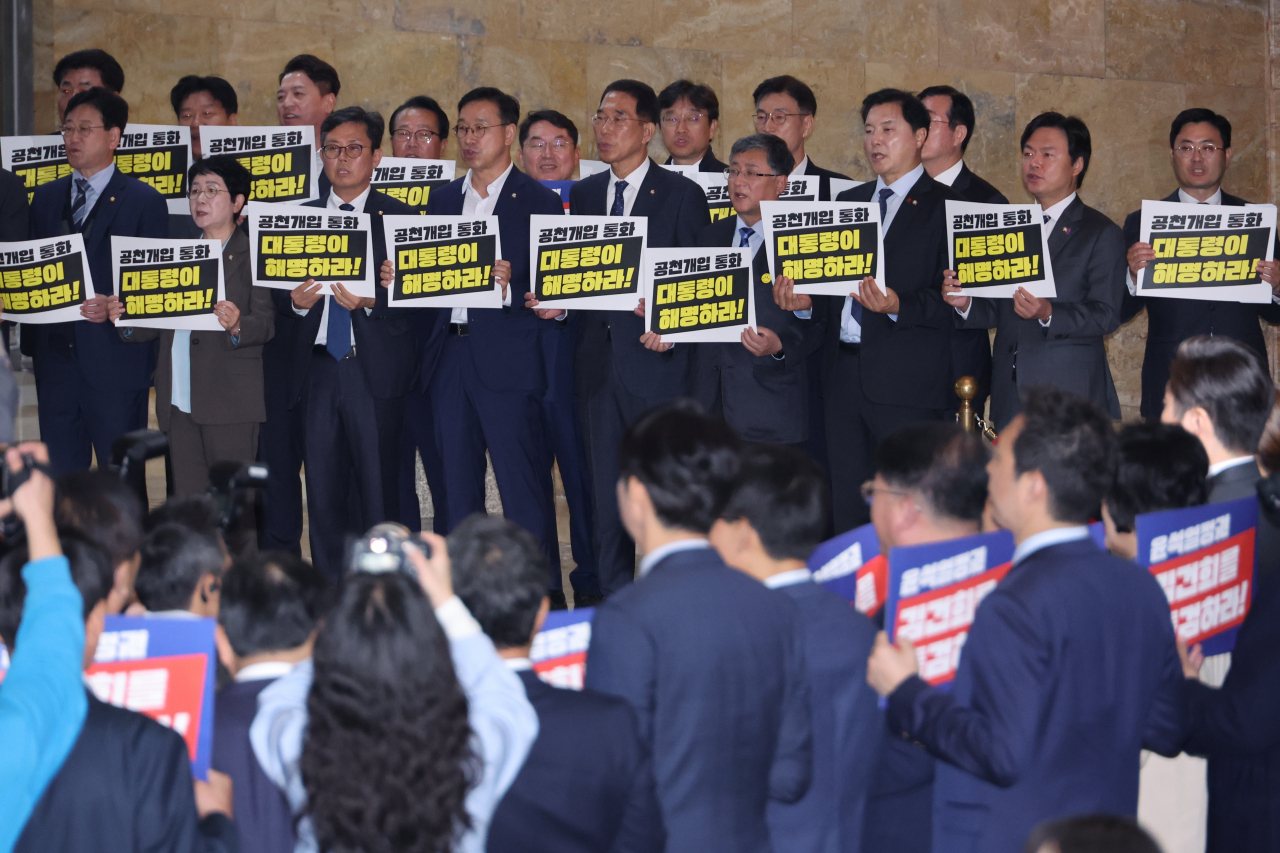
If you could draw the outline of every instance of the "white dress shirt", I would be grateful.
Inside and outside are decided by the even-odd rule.
[[[317,347],[327,345],[327,331],[329,311],[331,296],[322,297],[323,303],[322,314],[316,339],[314,343]],[[354,208],[355,212],[363,212],[366,203],[372,188],[367,186],[365,190],[350,203]],[[328,197],[327,210],[340,210],[342,204],[347,204],[331,189]],[[294,305],[295,313],[304,317],[311,309],[301,309]],[[354,326],[352,332],[351,347],[355,347]],[[366,315],[371,313],[370,309],[365,308]]]
[[[790,174],[790,176],[804,176],[809,163],[809,159],[806,153],[806,156],[801,161],[797,163]]]
[[[630,216],[635,202],[639,194],[640,187],[644,180],[650,167],[650,159],[646,156],[640,166],[623,178],[619,179],[611,166],[609,173],[605,203],[606,214],[612,210],[615,196],[615,186],[619,180],[625,181],[627,185],[623,192],[624,203],[623,216]]]
[[[944,184],[948,186],[952,186],[964,167],[964,161],[961,159],[938,175],[933,178],[937,182]]]
[[[486,187],[486,196],[482,198],[473,185],[473,172],[469,169],[464,178],[463,187],[463,201],[462,216],[491,216],[502,189],[514,166],[513,161],[499,178]],[[468,324],[468,309],[464,307],[452,308],[450,322],[456,324]],[[507,294],[503,301],[504,306],[511,305],[511,288],[508,282]]]
[[[658,563],[670,555],[683,551],[707,548],[711,547],[707,538],[695,537],[693,538],[676,540],[658,547],[644,555],[639,566],[639,576],[643,578]]]
[[[812,581],[812,572],[807,568],[802,568],[781,572],[764,579],[763,584],[770,589],[777,589],[800,583]]]
[[[1256,463],[1255,457],[1251,455],[1245,455],[1232,458],[1211,464],[1209,467],[1207,477],[1213,477],[1226,470],[1242,465],[1252,463]]]
[[[1222,205],[1222,192],[1220,188],[1206,201],[1201,202],[1188,194],[1180,187],[1177,192],[1177,198],[1179,203],[1188,204],[1201,204]],[[1126,285],[1131,296],[1136,295],[1136,283],[1132,271],[1126,267]]]
[[[887,188],[892,191],[885,204],[885,215],[882,220],[882,233],[887,236],[895,216],[909,192],[924,173],[924,164],[918,164],[915,168],[890,184],[885,184],[882,177],[877,177],[875,188],[872,195],[872,202],[878,205],[881,190]],[[861,343],[861,326],[854,318],[852,312],[853,298],[846,295],[841,315],[840,340],[845,343]],[[878,284],[883,291],[885,286],[883,282],[884,275],[882,271],[881,280]],[[897,322],[897,314],[889,314],[890,319]],[[883,272],[884,266],[883,262],[880,267]]]
[[[273,680],[289,673],[297,664],[286,661],[263,661],[245,667],[237,672],[234,677],[234,681],[239,682],[262,680]]]

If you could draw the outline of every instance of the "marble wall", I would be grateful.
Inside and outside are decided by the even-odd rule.
[[[557,108],[585,126],[605,82],[632,76],[658,87],[681,76],[709,83],[720,93],[722,116],[716,151],[723,157],[732,140],[751,131],[751,89],[765,77],[789,72],[811,83],[819,99],[817,126],[810,148],[814,161],[861,178],[871,177],[862,157],[857,106],[865,93],[889,85],[914,89],[946,82],[970,94],[978,109],[978,127],[967,157],[969,164],[1013,199],[1026,199],[1018,180],[1019,130],[1036,114],[1049,108],[1082,116],[1093,133],[1094,157],[1081,196],[1118,222],[1144,198],[1162,197],[1173,189],[1167,141],[1168,121],[1185,106],[1207,106],[1228,115],[1235,128],[1234,155],[1225,187],[1251,200],[1273,200],[1276,181],[1270,153],[1280,68],[1272,70],[1273,8],[1280,0],[628,0],[610,3],[587,0],[108,0],[48,0],[36,3],[36,128],[53,126],[54,88],[49,76],[57,55],[95,45],[114,52],[127,72],[125,93],[137,122],[171,122],[168,90],[183,73],[217,74],[231,80],[241,97],[241,123],[273,124],[276,74],[291,54],[310,51],[334,63],[345,81],[339,101],[388,111],[409,95],[426,92],[449,105],[475,85],[496,85],[515,94],[526,109]],[[1136,417],[1145,316],[1113,334],[1107,346],[1125,414]]]

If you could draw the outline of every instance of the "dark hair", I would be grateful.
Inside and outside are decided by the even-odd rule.
[[[225,573],[222,578],[218,620],[236,654],[242,658],[265,652],[277,652],[296,648],[304,643],[316,628],[325,612],[329,593],[328,576],[300,557],[283,551],[270,551],[252,555],[236,562]]]
[[[177,524],[206,535],[217,536],[220,532],[221,514],[214,500],[206,495],[187,495],[171,497],[147,515],[143,529],[149,534],[164,525]]]
[[[987,497],[987,466],[990,456],[988,445],[974,434],[966,432],[955,422],[925,422],[906,427],[886,437],[877,447],[874,454],[874,469],[889,486],[919,494],[932,513],[942,517],[969,522],[980,522]]]
[[[1181,413],[1196,407],[1203,408],[1208,415],[1218,439],[1226,448],[1243,454],[1255,452],[1276,399],[1275,389],[1261,355],[1251,348],[1231,338],[1218,335],[1198,335],[1183,341],[1169,367],[1168,389]]]
[[[795,100],[800,111],[812,115],[816,115],[817,105],[815,95],[809,86],[794,76],[783,75],[766,79],[757,86],[752,95],[753,104],[758,107],[760,101],[765,97],[772,94],[784,94]]]
[[[624,435],[619,448],[619,479],[624,482],[633,476],[645,487],[659,519],[665,526],[707,533],[731,497],[740,466],[741,440],[726,422],[706,415],[690,400],[677,400],[646,412]]]
[[[967,134],[961,145],[961,150],[963,154],[972,138],[976,121],[973,103],[967,95],[953,87],[948,85],[934,85],[926,88],[916,96],[922,103],[928,97],[944,96],[950,98],[950,106],[946,116],[950,127],[953,131],[959,124],[967,128]]]
[[[406,110],[416,109],[426,111],[434,114],[438,121],[438,129],[440,134],[447,137],[450,128],[448,116],[444,110],[435,99],[424,95],[420,95],[409,98],[392,112],[388,127],[394,132],[396,125],[396,121],[400,113]]]
[[[144,537],[143,526],[144,507],[136,492],[123,482],[118,474],[101,469],[71,471],[57,479],[54,518],[60,528],[75,528],[105,551],[114,566],[129,560],[138,554]]]
[[[196,93],[207,92],[221,105],[229,116],[238,113],[238,98],[234,88],[227,80],[216,76],[205,76],[188,75],[181,78],[171,90],[170,99],[175,115],[180,117],[182,104],[187,98]]]
[[[501,517],[476,513],[465,519],[448,537],[448,548],[452,563],[455,592],[498,648],[518,648],[530,642],[537,614],[548,587],[548,562],[536,539],[522,527]]]
[[[929,129],[930,117],[928,111],[917,97],[906,91],[898,89],[886,88],[867,95],[863,100],[861,107],[861,118],[865,122],[872,108],[879,105],[898,104],[905,121],[912,127],[913,132],[922,129]]]
[[[478,101],[485,101],[493,104],[497,107],[500,121],[504,124],[515,124],[519,123],[520,103],[516,98],[507,94],[495,87],[479,87],[473,89],[462,96],[458,103],[459,117],[463,107],[470,103]]]
[[[188,171],[188,188],[196,178],[202,175],[216,175],[222,179],[230,195],[233,206],[237,195],[243,196],[246,201],[250,198],[252,178],[247,169],[233,155],[216,155],[197,160]]]
[[[686,79],[680,79],[665,87],[657,97],[657,105],[659,112],[671,108],[681,99],[687,100],[695,109],[706,112],[710,121],[718,121],[719,113],[719,101],[715,92],[708,84],[696,84]]]
[[[1267,419],[1256,453],[1259,463],[1269,474],[1280,472],[1280,392],[1276,393],[1276,402]]]
[[[82,69],[93,69],[98,71],[104,87],[116,93],[122,92],[125,82],[125,74],[117,60],[108,53],[100,49],[86,49],[67,54],[58,61],[53,71],[53,81],[55,88],[59,88],[63,79],[70,71]]]
[[[1133,531],[1136,514],[1201,505],[1207,500],[1208,456],[1201,442],[1180,426],[1153,422],[1127,425],[1118,436],[1118,456],[1114,481],[1104,501],[1118,532]]]
[[[1114,480],[1117,440],[1109,417],[1094,402],[1051,386],[1035,386],[1024,392],[1023,407],[1024,424],[1013,445],[1016,474],[1035,470],[1041,472],[1047,487],[1050,513],[1057,521],[1082,524],[1100,516],[1101,502]]]
[[[402,573],[371,574],[355,573],[347,578],[340,603],[321,628],[314,651],[314,678],[307,701],[308,728],[299,765],[320,850],[451,851],[458,833],[471,825],[464,803],[467,790],[479,777],[480,768],[472,749],[466,698],[454,672],[447,640],[416,580]]]
[[[1072,166],[1077,159],[1083,159],[1083,167],[1076,179],[1076,186],[1081,187],[1089,167],[1091,156],[1091,135],[1085,123],[1077,116],[1064,116],[1057,112],[1045,112],[1035,117],[1028,123],[1021,136],[1020,147],[1025,148],[1031,135],[1037,130],[1043,128],[1055,128],[1061,130],[1067,138],[1068,152]]]
[[[380,113],[366,110],[359,106],[351,106],[333,111],[323,120],[320,128],[322,142],[328,134],[341,125],[347,123],[357,123],[363,125],[369,138],[372,149],[376,151],[382,147],[384,128],[384,121]]]
[[[719,517],[729,521],[744,519],[755,529],[767,554],[775,560],[790,559],[806,560],[824,537],[829,508],[822,472],[807,454],[790,447],[760,444],[748,446],[744,452],[736,488]]]
[[[657,124],[659,120],[659,112],[657,96],[651,86],[640,81],[632,79],[620,79],[612,82],[606,86],[601,95],[600,102],[611,92],[620,92],[631,96],[636,102],[635,112],[638,119],[645,122]]]
[[[736,156],[751,150],[761,150],[765,152],[767,161],[772,172],[776,175],[789,175],[795,165],[794,157],[791,153],[786,143],[779,137],[769,134],[752,134],[735,141],[730,151],[730,160]]]
[[[103,122],[104,129],[108,131],[113,128],[124,129],[128,123],[129,109],[127,102],[119,95],[103,87],[96,87],[78,93],[69,100],[64,111],[64,117],[80,106],[87,105],[99,112]]]
[[[1057,821],[1042,823],[1033,830],[1025,845],[1026,853],[1037,853],[1043,845],[1051,843],[1057,848],[1058,853],[1161,853],[1159,845],[1133,819],[1116,815],[1099,814],[1075,817]]]
[[[1182,111],[1174,119],[1171,125],[1169,137],[1170,147],[1174,146],[1177,136],[1186,125],[1197,123],[1209,123],[1217,129],[1222,139],[1223,147],[1231,148],[1232,132],[1232,125],[1226,117],[1206,108],[1191,108]]]
[[[81,596],[83,617],[87,618],[100,601],[104,601],[114,584],[114,567],[107,553],[80,530],[59,528],[58,534],[62,552],[68,561],[72,580]],[[22,569],[29,561],[28,547],[23,543],[6,554],[0,561],[0,638],[12,653],[22,616],[27,586],[21,574]]]
[[[208,574],[222,576],[226,554],[217,538],[179,523],[167,523],[156,528],[149,535],[141,548],[141,562],[135,586],[138,599],[148,611],[186,610],[201,578]]]
[[[566,131],[576,147],[579,142],[579,133],[575,124],[566,115],[554,110],[531,111],[519,125],[519,142],[522,147],[526,140],[533,124],[540,122],[546,122],[555,127]]]
[[[285,75],[296,72],[302,72],[314,83],[321,94],[332,94],[337,95],[340,91],[341,84],[336,69],[328,63],[311,54],[301,54],[290,59],[278,77],[278,82],[282,82]]]

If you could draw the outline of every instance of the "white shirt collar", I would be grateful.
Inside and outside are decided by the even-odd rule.
[[[514,161],[512,161],[504,172],[493,182],[488,185],[486,189],[486,200],[494,197],[501,189],[514,167]],[[478,199],[480,198],[479,193],[474,187],[472,183],[472,178],[473,174],[472,170],[468,169],[464,182],[464,195],[474,195]]]
[[[1013,565],[1017,565],[1035,552],[1051,546],[1085,539],[1090,536],[1088,527],[1084,525],[1059,528],[1052,528],[1030,536],[1016,547],[1012,560]]]
[[[296,664],[286,661],[263,661],[245,667],[235,674],[234,681],[243,682],[261,680],[273,680],[289,673]]]
[[[651,569],[668,556],[682,551],[706,548],[711,547],[707,538],[697,537],[688,539],[681,539],[663,545],[644,555],[639,566],[639,577],[645,577]]]
[[[1043,209],[1043,213],[1050,218],[1045,224],[1044,232],[1046,235],[1053,229],[1061,215],[1070,205],[1077,198],[1077,194],[1073,192],[1067,197],[1061,200],[1050,207]]]
[[[354,208],[354,212],[363,212],[372,188],[370,185],[358,196],[350,203]],[[327,204],[327,209],[339,209],[342,204],[349,203],[343,201],[331,187],[329,192]]]
[[[533,669],[533,665],[531,661],[528,657],[519,657],[515,658],[507,658],[503,660],[511,671],[516,672],[528,671]]]
[[[813,573],[807,568],[803,567],[778,573],[764,579],[763,584],[770,589],[777,589],[788,586],[811,581]]]
[[[142,615],[147,618],[197,619],[203,618],[187,610],[177,609],[172,610],[158,611],[148,611]]]
[[[1177,192],[1178,196],[1178,202],[1186,204],[1200,204],[1201,202],[1188,194],[1180,187]],[[1220,187],[1209,199],[1204,202],[1205,204],[1218,205],[1222,205],[1222,192]]]
[[[1235,457],[1210,465],[1208,471],[1208,477],[1212,477],[1228,469],[1232,468],[1256,461],[1254,456],[1250,455]]]
[[[608,180],[606,194],[606,210],[611,210],[615,194],[615,186],[620,180],[626,182],[626,187],[623,192],[626,200],[624,213],[628,215],[636,197],[638,197],[639,189],[646,177],[650,166],[650,159],[647,155],[641,164],[624,178],[619,178],[610,166],[608,173]]]
[[[791,176],[802,175],[806,174],[806,170],[809,163],[809,159],[807,155],[798,163],[795,166],[790,174]]]
[[[934,180],[948,186],[952,186],[964,167],[964,161],[961,159],[944,171],[938,175],[934,176]]]
[[[873,201],[878,201],[880,190],[886,188],[892,190],[895,196],[905,196],[924,173],[924,167],[921,163],[891,184],[886,184],[882,177],[877,176],[876,187],[873,197]]]

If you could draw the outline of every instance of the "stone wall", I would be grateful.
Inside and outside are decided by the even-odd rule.
[[[1161,198],[1173,188],[1167,141],[1168,121],[1185,106],[1207,106],[1228,115],[1235,127],[1234,159],[1225,187],[1251,200],[1271,200],[1275,177],[1268,153],[1280,70],[1271,70],[1272,12],[1267,0],[754,0],[459,0],[454,4],[410,0],[36,0],[37,129],[52,127],[54,93],[50,74],[56,56],[87,46],[107,47],[123,63],[128,79],[125,92],[137,122],[171,122],[167,91],[183,73],[217,74],[231,80],[241,97],[241,123],[273,124],[276,74],[291,54],[311,51],[336,65],[344,81],[340,101],[388,111],[409,95],[428,92],[448,106],[473,85],[496,85],[517,95],[525,109],[557,108],[584,127],[605,82],[633,76],[659,87],[681,75],[712,84],[721,98],[721,131],[714,148],[723,157],[731,140],[752,130],[750,91],[764,77],[790,72],[812,84],[820,103],[810,150],[817,163],[867,179],[857,107],[864,93],[889,85],[914,89],[947,82],[969,93],[978,108],[978,127],[966,159],[975,170],[1016,200],[1026,199],[1018,180],[1019,131],[1035,114],[1050,108],[1082,116],[1093,132],[1094,156],[1081,197],[1119,222],[1144,198]],[[1127,416],[1136,416],[1145,316],[1115,333],[1108,344],[1115,379]],[[583,155],[594,156],[589,138]]]

